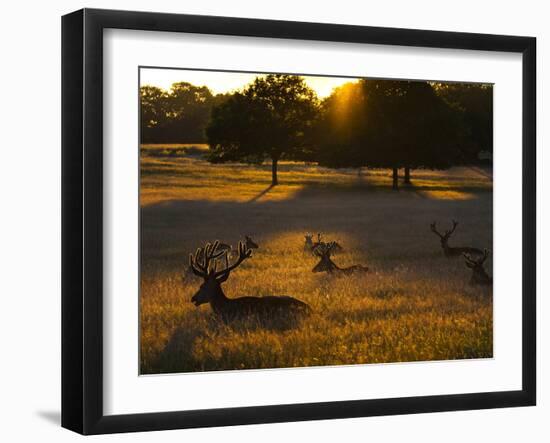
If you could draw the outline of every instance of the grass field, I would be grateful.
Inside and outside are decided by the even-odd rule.
[[[140,351],[141,374],[156,373],[458,359],[492,357],[492,289],[469,286],[470,273],[461,258],[444,258],[437,236],[430,232],[429,223],[435,220],[445,229],[453,218],[460,222],[450,244],[492,248],[492,179],[486,171],[473,168],[455,168],[449,171],[413,171],[413,185],[394,193],[389,170],[331,170],[301,163],[281,163],[278,187],[270,188],[270,165],[252,166],[238,164],[212,165],[203,160],[204,145],[143,145],[141,149],[141,244]],[[224,288],[228,297],[247,295],[291,295],[308,303],[315,313],[298,328],[283,332],[222,325],[206,305],[196,308],[189,300],[202,282],[194,276],[184,275],[189,253],[206,242],[218,239],[234,244],[248,233],[261,247],[231,275]],[[303,250],[305,232],[322,232],[325,239],[336,240],[346,249],[333,260],[343,266],[359,263],[369,265],[371,272],[362,276],[338,277],[310,272],[318,260]],[[492,274],[490,257],[485,268]]]

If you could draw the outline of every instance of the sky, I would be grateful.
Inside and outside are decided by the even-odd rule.
[[[140,86],[148,85],[155,86],[168,90],[173,83],[180,82],[188,82],[196,86],[207,86],[214,94],[228,92],[242,88],[254,80],[259,74],[193,70],[173,69],[141,68],[140,73]],[[357,80],[352,78],[312,76],[303,76],[306,82],[317,94],[321,98],[327,97],[334,88],[351,81]]]

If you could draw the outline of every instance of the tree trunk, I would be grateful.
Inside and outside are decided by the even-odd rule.
[[[405,167],[404,170],[404,183],[408,185],[412,184],[411,183],[410,176],[410,167]]]
[[[277,157],[273,157],[272,160],[272,181],[271,185],[273,186],[278,185],[277,168],[278,163],[278,159]]]
[[[392,189],[394,190],[398,190],[398,169],[399,168],[395,167],[393,169],[393,182]]]

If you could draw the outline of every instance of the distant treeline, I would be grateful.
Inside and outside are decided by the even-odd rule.
[[[214,95],[207,86],[197,86],[184,82],[173,83],[169,91],[153,86],[142,86],[140,91],[141,101],[141,143],[206,143],[205,129],[209,121],[212,109],[226,99],[229,95],[223,94]]]
[[[329,97],[320,100],[300,75],[268,75],[256,79],[244,88],[231,94],[213,95],[206,86],[199,87],[183,82],[173,84],[169,92],[149,85],[141,87],[141,143],[173,143],[204,142],[210,145],[210,162],[234,161],[252,163],[272,162],[272,183],[277,184],[277,162],[282,159],[312,161],[328,167],[371,167],[392,169],[396,189],[398,169],[405,168],[405,182],[410,182],[410,170],[417,168],[445,169],[453,165],[479,163],[481,158],[491,157],[493,146],[493,85],[410,81],[361,79],[336,88]]]

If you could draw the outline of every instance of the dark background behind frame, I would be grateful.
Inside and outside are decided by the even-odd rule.
[[[536,223],[535,130],[535,74],[536,44],[533,38],[319,24],[165,14],[94,10],[83,10],[63,17],[62,53],[63,95],[62,159],[63,165],[62,252],[63,256],[62,335],[62,422],[65,427],[85,434],[306,420],[516,406],[535,404],[536,381],[535,304]],[[102,82],[102,28],[115,28],[316,40],[515,52],[523,53],[523,311],[523,387],[522,391],[321,403],[302,405],[287,405],[110,416],[103,416],[102,407]]]

